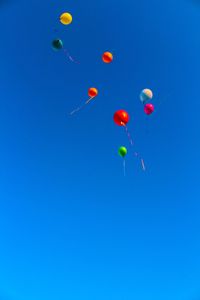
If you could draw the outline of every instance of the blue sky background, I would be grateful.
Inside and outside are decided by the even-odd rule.
[[[200,300],[200,224],[199,153],[200,149],[199,94],[200,46],[200,2],[189,0],[144,0],[136,1],[130,0],[118,1],[114,0],[24,1],[5,0],[0,2],[1,47],[0,88],[0,251],[0,300],[103,300]],[[120,108],[128,111],[131,118],[129,126],[137,148],[144,158],[148,170],[144,173],[130,149],[125,131],[113,123],[113,113]],[[154,91],[155,113],[146,120],[139,97],[140,90],[147,87]],[[65,115],[87,99],[87,89],[95,85],[99,90],[99,96],[79,114],[69,117]],[[71,63],[62,52],[52,52],[51,41],[57,37],[61,38],[69,51],[81,64]],[[116,152],[121,144],[128,147],[126,178],[123,176],[122,161]],[[73,14],[73,24],[67,27],[58,24],[58,17],[64,10]],[[113,52],[114,60],[110,65],[102,64],[101,55],[106,50]]]

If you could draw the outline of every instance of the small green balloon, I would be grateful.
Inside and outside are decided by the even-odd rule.
[[[54,50],[59,50],[63,48],[63,44],[62,40],[58,39],[52,41],[52,46]]]
[[[127,151],[126,147],[122,146],[121,146],[118,151],[118,152],[121,157],[125,157],[127,153]]]

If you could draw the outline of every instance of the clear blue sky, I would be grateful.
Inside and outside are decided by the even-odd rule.
[[[0,90],[0,300],[7,300],[161,300],[200,300],[200,197],[199,182],[200,124],[199,119],[200,55],[200,3],[190,0],[142,0],[138,1],[128,0],[72,0],[66,1],[28,0],[5,0],[0,2],[1,47]],[[129,146],[124,130],[113,123],[112,114],[120,108],[127,110],[131,117],[129,129],[133,136],[137,147],[144,157],[147,168],[146,174],[142,171]],[[155,112],[147,121],[138,97],[140,90],[147,87],[154,91]],[[95,85],[99,90],[99,97],[76,116],[70,118],[65,114],[87,99],[87,88]],[[61,38],[73,57],[80,61],[80,65],[71,63],[62,52],[57,53],[51,50],[51,40],[57,37]],[[127,165],[127,176],[123,176],[122,161],[116,152],[120,145],[128,146]],[[64,10],[73,14],[72,26],[65,27],[58,23],[58,17]],[[108,49],[114,54],[114,63],[107,65],[102,63],[101,54]]]

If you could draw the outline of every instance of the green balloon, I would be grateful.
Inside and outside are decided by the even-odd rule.
[[[52,46],[54,50],[59,50],[63,48],[63,44],[62,40],[58,39],[52,41]]]
[[[121,157],[125,157],[127,153],[127,151],[126,147],[122,146],[121,146],[118,151],[118,152]]]

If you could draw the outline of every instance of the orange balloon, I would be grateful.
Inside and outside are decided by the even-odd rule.
[[[96,97],[98,94],[98,90],[96,88],[92,87],[93,88],[89,88],[88,93],[89,97]]]
[[[108,63],[112,62],[113,58],[113,56],[111,52],[104,52],[102,58],[103,62]]]

